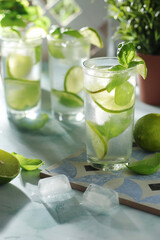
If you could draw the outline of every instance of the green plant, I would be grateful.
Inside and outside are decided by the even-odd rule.
[[[122,39],[126,41],[132,41],[136,48],[137,52],[154,55],[160,55],[160,0],[151,0],[153,1],[147,0],[104,0],[108,5],[108,15],[119,22],[119,25],[114,36],[118,39]]]
[[[24,28],[28,26],[28,25],[32,23],[32,24],[43,28],[47,30],[50,24],[50,20],[45,16],[43,16],[43,11],[41,7],[39,6],[37,6],[29,5],[29,1],[25,0],[16,0],[12,1],[0,0],[0,27],[4,28],[5,27],[20,28]]]

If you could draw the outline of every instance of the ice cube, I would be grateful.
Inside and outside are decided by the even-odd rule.
[[[109,213],[109,211],[114,209],[119,206],[119,204],[118,193],[115,191],[111,189],[100,186],[94,184],[90,184],[84,193],[83,196],[82,204],[88,209],[94,212],[101,214],[105,214]]]
[[[65,200],[71,198],[73,195],[71,190],[71,186],[68,179],[65,175],[61,174],[55,176],[46,178],[39,180],[38,187],[39,195],[42,201],[46,203],[48,202],[52,202],[61,200]]]

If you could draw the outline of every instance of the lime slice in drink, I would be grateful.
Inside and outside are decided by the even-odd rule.
[[[142,79],[146,79],[147,73],[147,69],[145,61],[140,57],[136,55],[133,60],[133,61],[137,61],[137,62],[141,61],[144,63],[141,64],[139,64],[135,67],[137,68],[137,72],[144,78]]]
[[[39,38],[46,37],[47,33],[45,29],[41,27],[35,26],[30,27],[28,30],[27,30],[25,34],[25,38],[28,39]]]
[[[98,93],[92,94],[90,94],[90,95],[95,103],[103,110],[107,112],[114,113],[119,113],[127,110],[131,108],[134,104],[134,96],[132,96],[131,100],[127,104],[122,106],[117,104],[115,101],[115,99],[114,95],[109,94],[107,91],[103,91]]]
[[[90,43],[100,48],[103,48],[103,42],[99,34],[94,28],[88,27],[84,27],[79,30],[80,34],[89,39]]]
[[[67,72],[65,76],[64,85],[64,87],[65,91],[66,91],[74,93],[79,93],[83,88],[83,72],[82,67],[78,66],[74,66],[70,68]]]
[[[27,76],[30,72],[32,68],[33,63],[32,58],[31,56],[23,55],[14,53],[14,54],[9,55],[7,59],[6,58],[6,63],[8,71],[13,78],[22,78]]]
[[[19,173],[20,169],[20,165],[17,159],[9,153],[5,151],[0,149],[0,184],[4,184],[9,182],[16,177]]]
[[[14,109],[17,110],[26,110],[36,106],[39,101],[40,97],[40,81],[27,80],[10,78],[6,78],[4,83],[5,85],[6,100],[9,107]]]
[[[49,53],[50,53],[52,57],[60,59],[64,59],[65,57],[62,49],[64,49],[62,47],[55,44],[56,39],[55,41],[49,41],[48,43],[48,47]]]
[[[133,85],[128,82],[125,82],[119,86],[115,88],[115,103],[120,106],[125,106],[129,104],[134,101],[134,89]]]
[[[52,90],[52,94],[56,99],[58,102],[67,107],[75,108],[82,107],[84,103],[82,98],[79,96],[73,93],[69,92],[61,91],[53,89]]]
[[[99,159],[103,159],[104,157],[107,153],[107,146],[106,142],[103,137],[96,128],[95,129],[94,123],[93,123],[90,121],[86,121],[86,128],[88,132],[91,139],[94,150],[98,158]]]

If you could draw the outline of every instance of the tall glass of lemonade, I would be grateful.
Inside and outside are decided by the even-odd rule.
[[[132,152],[132,137],[134,118],[135,89],[136,83],[136,76],[137,74],[135,66],[126,69],[114,71],[110,71],[110,68],[118,64],[118,58],[112,58],[102,57],[100,58],[96,58],[90,59],[84,62],[84,69],[85,109],[86,133],[86,137],[87,159],[94,167],[105,170],[118,170],[124,166],[128,161]]]
[[[40,85],[41,63],[41,51],[42,39],[40,38],[26,39],[18,38],[9,38],[1,37],[1,59],[2,77],[4,85],[4,90],[7,109],[8,114],[9,118],[19,119],[33,115],[34,117],[39,113],[40,109],[41,89]]]

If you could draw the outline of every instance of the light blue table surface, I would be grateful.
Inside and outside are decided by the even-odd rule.
[[[0,240],[81,240],[85,239],[97,240],[101,239],[118,240],[122,240],[126,239],[133,240],[149,239],[156,240],[160,239],[160,217],[138,210],[121,205],[116,213],[105,216],[94,216],[86,214],[78,216],[74,219],[69,219],[62,223],[58,223],[44,205],[36,200],[35,195],[37,188],[37,184],[39,180],[39,170],[31,172],[23,171],[12,181],[8,184],[0,186]],[[57,161],[59,161],[79,150],[85,145],[84,132],[84,123],[72,124],[63,124],[51,119],[47,125],[37,132],[25,132],[19,130],[8,120],[4,100],[4,95],[2,85],[2,81],[0,81],[0,148],[9,152],[16,152],[30,158],[38,158],[44,160],[45,164],[41,169],[51,165]],[[142,116],[148,113],[155,112],[160,113],[160,107],[154,107],[143,103],[139,100],[137,88],[137,95],[135,109],[135,121]],[[47,69],[42,74],[42,109],[49,112],[50,101],[48,89],[49,89],[49,81],[47,75]],[[83,193],[73,190],[77,199],[81,200]]]

